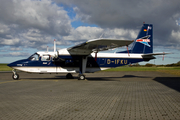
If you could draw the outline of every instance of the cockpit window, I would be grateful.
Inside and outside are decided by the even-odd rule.
[[[36,53],[32,55],[27,59],[30,59],[32,61],[38,61],[39,59],[39,54]]]

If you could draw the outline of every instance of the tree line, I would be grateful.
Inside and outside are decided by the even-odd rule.
[[[165,65],[157,65],[149,63],[148,63],[144,65],[140,65],[139,63],[132,64],[129,66],[138,67],[180,67],[180,60],[179,62]]]

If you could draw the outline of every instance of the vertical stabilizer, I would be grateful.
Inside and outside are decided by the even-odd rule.
[[[153,25],[151,24],[143,24],[143,25],[135,41],[134,42],[133,47],[132,45],[131,53],[145,53],[143,54],[149,53],[153,53]]]

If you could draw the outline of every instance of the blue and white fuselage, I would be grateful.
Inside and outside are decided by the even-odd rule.
[[[80,56],[73,56],[73,57],[68,53],[67,49],[63,49],[58,51],[60,60],[53,60],[54,57],[56,53],[38,52],[34,54],[27,59],[22,60],[14,62],[8,65],[10,66],[14,69],[15,69],[26,72],[35,73],[79,73],[79,69],[80,61],[78,58]],[[97,53],[97,59],[95,62],[95,53],[91,53],[87,58],[87,63],[85,73],[90,73],[98,71],[103,70],[109,69],[115,67],[126,65],[139,62],[144,61],[142,54],[129,54],[129,55],[126,53]]]

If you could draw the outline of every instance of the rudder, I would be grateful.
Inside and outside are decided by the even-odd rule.
[[[153,53],[153,25],[151,24],[143,24],[143,25],[136,39],[137,40],[135,40],[130,53],[141,53],[145,54],[149,53]]]

